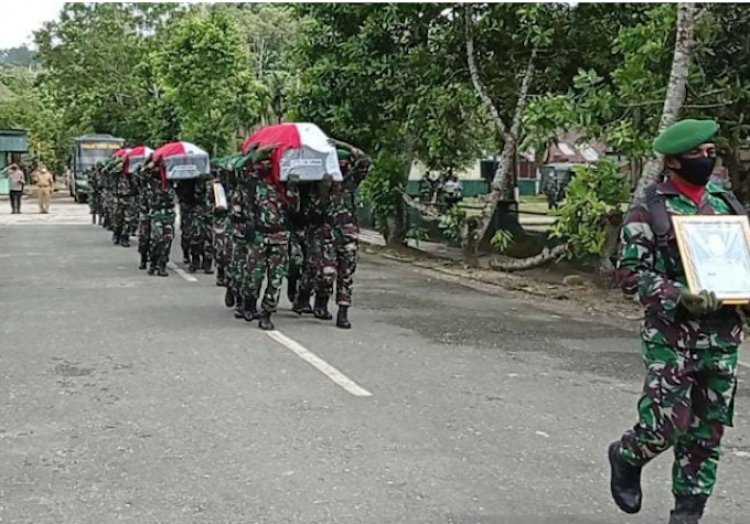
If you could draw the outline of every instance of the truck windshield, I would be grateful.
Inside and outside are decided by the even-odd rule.
[[[98,162],[103,162],[110,159],[113,153],[117,149],[84,149],[80,151],[78,164],[78,168],[76,171],[76,176],[81,178],[86,176],[86,171],[92,167]]]

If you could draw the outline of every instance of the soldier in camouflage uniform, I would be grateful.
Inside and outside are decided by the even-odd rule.
[[[289,249],[289,264],[287,278],[287,297],[292,304],[296,304],[300,280],[302,276],[305,260],[305,253],[307,249],[305,238],[304,215],[299,211],[294,211],[289,214],[288,221],[290,230]]]
[[[331,219],[330,241],[324,242],[318,275],[319,287],[318,293],[326,300],[333,292],[334,276],[336,281],[336,302],[339,307],[336,324],[341,329],[351,329],[351,324],[348,318],[348,310],[351,305],[353,281],[353,276],[356,269],[359,231],[355,191],[368,173],[371,160],[358,150],[351,148],[339,150],[340,166],[344,181],[334,184],[328,200],[327,212]]]
[[[150,163],[145,167],[150,174],[147,179],[147,186],[149,213],[151,228],[151,240],[150,245],[151,249],[149,255],[150,265],[147,273],[153,276],[156,272],[159,276],[168,277],[166,266],[169,260],[172,241],[174,237],[175,213],[175,203],[176,193],[171,183],[167,179],[162,179],[161,168]]]
[[[117,239],[122,247],[129,247],[129,237],[132,232],[136,208],[134,183],[131,175],[125,172],[122,166],[122,162],[120,159],[113,171],[113,175],[115,180],[115,198],[114,221],[114,229],[113,234]]]
[[[253,152],[253,172],[255,191],[248,195],[252,204],[255,233],[250,243],[250,248],[247,259],[247,271],[252,277],[254,298],[260,296],[262,284],[266,280],[266,286],[261,305],[259,327],[264,330],[273,330],[274,326],[271,320],[272,314],[276,312],[282,283],[287,271],[289,252],[289,234],[288,217],[291,210],[296,210],[298,203],[297,189],[299,180],[293,180],[286,184],[274,180],[272,174],[271,149]]]
[[[110,160],[103,164],[102,168],[103,192],[104,221],[105,227],[109,232],[114,232],[114,212],[116,200],[115,193],[115,178],[112,169],[113,162]],[[119,238],[113,235],[113,243],[119,243]]]
[[[212,185],[206,193],[206,205],[211,211],[211,219],[214,259],[216,266],[216,286],[227,287],[228,295],[224,298],[228,308],[234,306],[234,297],[227,285],[227,268],[231,259],[229,235],[231,234],[231,223],[229,219],[228,202],[223,206],[219,206],[215,198]],[[211,184],[219,184],[223,189],[225,195],[229,195],[230,179],[234,170],[228,168],[226,158],[218,159],[214,165],[214,178]]]
[[[238,156],[231,163],[236,173],[235,182],[231,188],[229,197],[231,233],[230,237],[230,259],[228,275],[228,289],[234,297],[235,318],[251,321],[258,318],[257,309],[257,297],[253,295],[253,288],[251,276],[248,271],[249,244],[252,240],[255,233],[252,206],[249,195],[254,192],[254,185],[255,179],[248,172],[247,164],[250,160],[250,156]],[[226,295],[225,303],[229,306],[230,301]]]
[[[92,219],[92,224],[97,224],[97,219],[101,224],[101,189],[99,186],[99,179],[97,167],[98,166],[94,165],[88,169],[87,175],[89,186],[89,206]]]
[[[111,196],[109,175],[107,169],[107,162],[99,163],[97,168],[101,194],[101,210],[103,218],[102,223],[102,227],[111,231],[110,206]]]
[[[195,180],[195,204],[191,223],[190,242],[191,262],[189,267],[190,273],[202,268],[205,274],[213,274],[213,245],[212,230],[213,206],[209,204],[209,194],[213,193],[211,176],[202,176]]]
[[[136,190],[136,196],[138,239],[138,250],[140,257],[139,270],[146,270],[148,265],[151,237],[151,223],[149,203],[149,183],[150,173],[143,166],[139,166],[133,176]]]
[[[192,265],[191,255],[190,257],[191,236],[193,229],[193,220],[196,210],[197,203],[196,190],[196,180],[181,180],[176,183],[176,191],[179,203],[180,219],[180,228],[181,246],[183,257],[183,263]]]
[[[654,141],[654,150],[665,155],[667,179],[647,189],[644,198],[630,209],[623,226],[619,276],[624,291],[638,300],[646,308],[642,331],[643,357],[647,372],[643,393],[638,405],[639,420],[636,425],[610,446],[611,490],[616,504],[628,514],[640,511],[642,496],[640,483],[641,469],[659,454],[673,446],[675,455],[671,488],[677,501],[669,524],[697,524],[702,516],[707,499],[714,491],[722,436],[726,426],[732,426],[739,344],[742,339],[742,324],[736,306],[723,305],[711,291],[690,292],[669,215],[704,215],[745,213],[736,198],[722,188],[707,183],[713,169],[716,151],[712,140],[719,127],[714,121],[685,120],[668,128]]]

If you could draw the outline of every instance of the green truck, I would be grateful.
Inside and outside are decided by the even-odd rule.
[[[74,141],[74,149],[72,157],[72,166],[68,182],[70,194],[77,203],[86,203],[89,189],[88,182],[88,172],[96,163],[105,161],[111,158],[114,152],[123,147],[124,139],[107,134],[94,134],[77,137]]]

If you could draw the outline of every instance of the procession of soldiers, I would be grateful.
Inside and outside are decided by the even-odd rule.
[[[261,330],[274,330],[272,315],[277,311],[283,280],[287,280],[287,295],[297,315],[311,315],[323,321],[334,320],[328,304],[333,297],[338,308],[335,325],[343,329],[351,328],[348,312],[352,302],[353,275],[356,269],[359,232],[355,192],[371,168],[371,160],[362,151],[346,143],[330,140],[336,148],[341,181],[327,175],[316,181],[303,180],[293,175],[283,182],[274,174],[273,147],[253,147],[245,153],[212,159],[210,173],[187,179],[168,179],[162,159],[151,153],[135,165],[130,157],[114,155],[109,161],[96,163],[89,171],[89,203],[92,221],[111,232],[113,245],[129,247],[132,238],[136,237],[140,271],[166,278],[178,211],[182,260],[191,273],[215,274],[215,285],[225,288],[224,305],[233,310],[235,318],[250,322],[258,319]]]

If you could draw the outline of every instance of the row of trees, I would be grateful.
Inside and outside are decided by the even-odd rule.
[[[474,256],[497,204],[512,199],[512,160],[520,149],[542,153],[562,129],[575,129],[628,155],[633,173],[640,173],[650,157],[650,141],[659,128],[676,115],[717,117],[724,129],[722,148],[740,194],[750,201],[750,187],[745,185],[741,156],[748,130],[745,117],[750,80],[750,45],[739,36],[750,30],[750,8],[740,4],[577,4],[420,4],[229,4],[184,6],[179,4],[66,4],[58,18],[36,34],[38,72],[17,66],[0,68],[0,126],[20,126],[30,130],[35,154],[50,164],[64,165],[71,137],[84,132],[111,132],[135,142],[157,144],[177,137],[197,142],[217,155],[235,149],[238,141],[256,126],[284,119],[315,121],[330,134],[357,144],[375,156],[375,169],[363,190],[389,243],[400,243],[407,232],[404,219],[407,204],[402,193],[412,164],[417,159],[431,169],[460,169],[489,154],[502,159],[483,214],[465,223],[462,235],[468,257]],[[576,239],[582,221],[557,234],[586,245],[583,252],[601,251],[607,242]],[[594,202],[611,211],[606,197],[590,192],[577,205]],[[598,217],[589,216],[585,229],[600,222]]]

